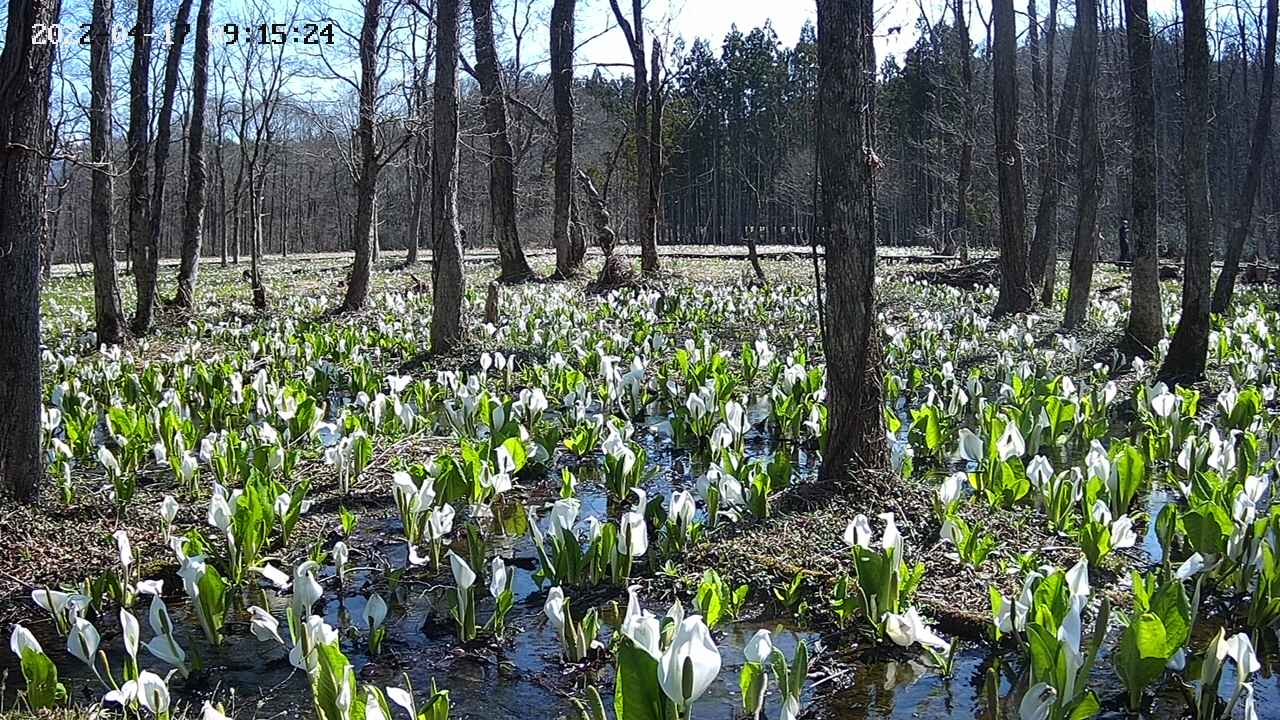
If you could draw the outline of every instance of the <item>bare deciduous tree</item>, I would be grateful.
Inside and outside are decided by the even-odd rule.
[[[436,23],[436,74],[433,92],[432,207],[433,237],[433,312],[431,326],[431,348],[434,353],[449,352],[462,341],[462,314],[465,289],[462,267],[462,248],[457,218],[458,158],[458,92],[459,0],[438,0]]]
[[[1018,130],[1018,99],[1016,73],[1016,41],[1015,18],[1012,0],[993,0],[994,50],[993,78],[996,155],[1000,212],[1000,252],[1001,278],[999,296],[995,310],[996,314],[1027,312],[1033,307],[1034,299],[1029,281],[1025,219],[1026,205],[1022,150]]]
[[[1163,381],[1194,382],[1203,377],[1207,359],[1211,303],[1210,291],[1213,238],[1206,151],[1209,110],[1209,70],[1210,60],[1206,26],[1206,10],[1204,0],[1181,0],[1183,16],[1184,84],[1186,115],[1183,125],[1183,149],[1186,249],[1180,319],[1170,344],[1166,358],[1158,374]]]
[[[1128,352],[1150,357],[1164,334],[1163,310],[1159,284],[1158,245],[1156,234],[1156,203],[1157,171],[1155,105],[1152,65],[1152,28],[1146,0],[1125,0],[1125,20],[1130,63],[1130,92],[1133,121],[1131,187],[1132,234],[1135,250],[1131,274],[1131,301],[1126,333]]]
[[[874,276],[876,253],[875,181],[880,162],[875,153],[875,61],[872,0],[819,0],[817,10],[818,96],[817,124],[820,159],[822,217],[827,229],[826,263],[827,309],[823,336],[827,361],[828,439],[821,472],[825,480],[842,479],[850,469],[886,467],[888,458],[883,416],[881,346],[876,322]]]
[[[1223,267],[1214,290],[1212,310],[1216,313],[1225,313],[1230,306],[1244,245],[1252,224],[1254,207],[1261,183],[1263,161],[1268,152],[1274,90],[1277,41],[1277,0],[1267,0],[1266,38],[1264,44],[1262,60],[1262,87],[1249,146],[1249,160],[1244,182],[1236,199],[1226,245]]]
[[[207,169],[204,154],[205,131],[204,124],[208,83],[209,29],[213,0],[201,0],[197,19],[195,48],[193,53],[191,106],[188,136],[188,172],[182,233],[182,245],[174,304],[181,308],[191,308],[193,304],[204,231],[204,212],[207,200]]]
[[[124,322],[116,271],[113,198],[111,58],[109,41],[113,10],[113,0],[94,0],[92,7],[90,54],[91,97],[89,112],[91,158],[92,162],[89,240],[93,267],[96,338],[99,344],[116,345],[123,341]]]
[[[0,287],[4,287],[4,302],[0,302],[0,408],[0,488],[21,499],[34,499],[44,474],[41,435],[40,309],[39,304],[40,236],[44,211],[44,183],[49,164],[45,149],[54,44],[32,42],[35,27],[56,24],[60,16],[60,0],[9,0],[5,43],[0,57],[0,143],[0,246],[8,249],[0,268]]]
[[[492,18],[492,0],[470,0],[473,22],[476,61],[475,72],[482,92],[481,107],[489,150],[489,200],[490,216],[501,268],[500,281],[510,283],[526,281],[533,276],[520,243],[517,225],[515,155],[509,135],[506,91],[498,61]]]
[[[150,330],[152,308],[154,304],[154,273],[145,272],[149,261],[148,245],[149,237],[148,159],[150,142],[150,73],[151,35],[154,22],[154,0],[138,0],[136,23],[139,35],[134,38],[130,74],[130,112],[127,138],[129,167],[128,222],[128,248],[134,271],[135,290],[139,298],[136,306],[132,329],[135,333],[144,334]]]
[[[1082,324],[1086,317],[1089,303],[1094,263],[1097,253],[1097,211],[1101,189],[1103,168],[1102,145],[1098,130],[1097,109],[1098,77],[1097,0],[1077,0],[1077,19],[1076,32],[1080,35],[1083,48],[1079,104],[1080,141],[1079,145],[1077,213],[1069,279],[1068,297],[1064,321],[1065,327],[1074,328]]]

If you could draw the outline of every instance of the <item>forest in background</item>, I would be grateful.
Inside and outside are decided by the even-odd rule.
[[[762,243],[809,243],[813,218],[816,61],[813,26],[806,25],[798,38],[781,38],[768,26],[734,30],[718,41],[675,39],[663,60],[662,243],[739,244],[749,236]],[[354,41],[339,34],[331,60],[244,42],[211,49],[204,138],[209,181],[203,256],[234,263],[250,254],[253,214],[259,214],[265,254],[351,250],[356,199],[351,191],[357,93],[340,56]],[[915,46],[880,61],[878,219],[882,244],[930,244],[942,250],[960,239],[976,247],[993,246],[998,232],[991,42],[970,43],[965,38],[990,34],[990,18],[959,2],[967,27],[960,29],[954,7],[930,8],[917,19]],[[374,250],[431,246],[430,223],[415,221],[430,204],[428,168],[431,107],[430,25],[407,8],[382,39],[379,71],[387,78],[377,99],[378,129],[389,156],[377,179]],[[494,7],[516,164],[518,223],[529,249],[550,247],[555,139],[550,75],[546,63],[528,58],[530,29],[551,3],[515,1]],[[1210,32],[1211,117],[1208,156],[1213,219],[1221,240],[1244,178],[1250,129],[1261,93],[1263,8],[1239,4],[1220,13]],[[65,47],[55,65],[50,125],[57,149],[46,193],[51,246],[44,249],[45,263],[89,263],[90,173],[82,160],[88,155],[87,51]],[[617,220],[619,239],[633,242],[634,196],[618,190],[634,183],[634,144],[628,142],[633,84],[629,73],[580,65],[574,82],[577,164],[594,177]],[[1074,26],[1073,8],[1031,3],[1022,10],[1039,20],[1019,36],[1017,64],[1030,219],[1036,217],[1055,107],[1061,102]],[[1120,3],[1107,0],[1099,4],[1098,116],[1104,163],[1097,217],[1107,256],[1115,256],[1117,228],[1129,215],[1129,61]],[[1174,18],[1153,18],[1153,71],[1156,106],[1157,216],[1162,250],[1181,253],[1183,218],[1181,144],[1183,112],[1181,24]],[[491,244],[486,143],[479,85],[469,62],[460,74],[459,218],[470,246]],[[187,71],[178,78],[165,176],[166,203],[182,204],[185,188],[190,96]],[[1266,161],[1247,255],[1275,256],[1280,239],[1280,164]],[[1068,220],[1075,213],[1075,137],[1053,175],[1064,190],[1058,214]],[[262,3],[239,15],[217,6],[211,24],[273,22],[283,11]],[[172,212],[159,217],[161,256],[178,257],[184,216]],[[123,174],[114,197],[119,259],[129,257]],[[129,100],[127,51],[116,48],[113,95],[119,108]],[[127,167],[126,113],[116,110],[113,146],[117,171]],[[313,78],[329,79],[340,91],[320,97],[297,89]],[[157,99],[163,72],[164,48],[154,48],[151,78]],[[962,158],[968,156],[965,219],[958,214]],[[471,20],[463,8],[463,56],[470,56]],[[177,4],[160,1],[156,19],[173,18]],[[63,8],[68,19],[89,14],[79,1]],[[1069,226],[1060,222],[1058,243],[1070,246]],[[249,206],[252,187],[260,188],[255,210]],[[122,7],[116,13],[126,20],[134,10]]]

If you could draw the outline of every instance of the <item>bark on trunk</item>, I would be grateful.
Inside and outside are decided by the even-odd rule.
[[[962,116],[957,175],[957,191],[956,208],[952,231],[947,236],[943,249],[943,255],[955,255],[960,244],[967,249],[969,241],[969,194],[972,180],[972,166],[975,125],[975,111],[972,99],[972,51],[967,23],[964,13],[963,0],[956,0],[955,5],[957,47],[961,69],[960,109]]]
[[[636,159],[636,196],[634,220],[641,248],[641,265],[643,274],[654,274],[660,271],[660,263],[657,251],[657,199],[653,193],[657,186],[653,175],[662,169],[654,166],[655,150],[651,144],[661,142],[660,135],[653,135],[650,117],[652,106],[661,106],[660,98],[651,97],[651,92],[661,93],[661,88],[651,89],[646,57],[641,0],[632,0],[632,17],[629,21],[616,0],[609,0],[615,17],[623,31],[631,53],[634,76],[632,101]]]
[[[148,246],[150,234],[148,226],[149,197],[147,193],[148,183],[148,160],[150,120],[150,36],[154,22],[153,0],[138,0],[136,23],[139,31],[133,42],[133,49],[130,76],[130,113],[128,133],[129,186],[128,207],[129,234],[128,247],[133,267],[134,281],[137,300],[132,325],[133,332],[140,335],[149,332],[155,297],[155,274],[139,271],[149,264]]]
[[[552,10],[550,48],[554,114],[556,135],[554,170],[554,190],[552,239],[556,254],[556,276],[565,278],[576,274],[583,261],[583,254],[577,252],[570,235],[571,211],[573,192],[575,118],[573,102],[574,21],[576,0],[555,0]]]
[[[1058,204],[1061,188],[1059,174],[1070,147],[1071,131],[1079,95],[1082,39],[1080,33],[1073,33],[1061,99],[1053,129],[1046,165],[1041,177],[1040,200],[1037,210],[1036,228],[1031,250],[1031,269],[1036,273],[1031,286],[1042,288],[1041,303],[1050,307],[1054,300],[1056,281],[1057,235],[1058,225]]]
[[[1272,113],[1272,102],[1274,91],[1277,38],[1277,0],[1267,0],[1266,36],[1264,44],[1261,93],[1250,142],[1249,162],[1243,187],[1236,199],[1226,246],[1223,266],[1214,289],[1212,311],[1216,313],[1225,313],[1230,306],[1245,242],[1252,224],[1254,204],[1261,184],[1263,159],[1267,155]]]
[[[47,146],[48,102],[54,45],[33,43],[32,26],[57,24],[60,13],[60,0],[10,0],[5,41],[0,57],[0,141],[0,247],[8,248],[0,269],[0,287],[4,287],[4,302],[0,302],[0,421],[0,489],[21,500],[34,500],[44,474],[40,424],[41,398],[39,286],[40,242],[44,205],[44,182],[48,171]]]
[[[818,0],[817,13],[818,103],[833,111],[817,110],[821,179],[821,212],[827,231],[826,272],[827,295],[824,342],[827,365],[828,420],[827,441],[821,473],[824,480],[844,479],[850,470],[886,467],[888,456],[883,417],[881,347],[876,326],[874,272],[876,255],[875,176],[880,161],[872,149],[875,142],[875,61],[872,0]]]
[[[149,290],[147,296],[139,295],[134,323],[139,324],[139,319],[144,313],[149,322],[155,301],[160,248],[167,169],[172,133],[173,108],[180,71],[184,42],[189,30],[188,21],[192,0],[181,0],[174,22],[174,43],[170,47],[166,63],[161,104],[157,122],[153,168],[154,172],[150,202],[149,236],[141,253],[141,262],[135,262],[134,275],[146,275],[138,282],[147,282]]]
[[[1081,35],[1084,52],[1081,59],[1080,110],[1080,142],[1079,147],[1077,215],[1070,270],[1069,291],[1064,321],[1065,327],[1074,328],[1080,326],[1086,318],[1089,303],[1094,264],[1098,247],[1097,212],[1100,195],[1103,169],[1102,148],[1097,125],[1098,44],[1097,31],[1098,21],[1096,0],[1077,0],[1077,32]]]
[[[1034,303],[1034,296],[1029,282],[1025,220],[1026,206],[1022,151],[1018,129],[1018,102],[1016,72],[1016,39],[1015,18],[1012,0],[993,0],[994,40],[994,110],[1000,214],[1000,253],[1001,275],[1000,293],[995,310],[997,315],[1030,311]]]
[[[431,182],[430,161],[431,156],[430,145],[431,140],[426,128],[426,117],[430,87],[427,81],[427,68],[430,62],[429,58],[418,71],[414,89],[415,114],[418,119],[418,126],[415,133],[412,162],[413,191],[412,196],[412,227],[406,262],[406,266],[412,266],[418,262],[420,249],[424,242],[429,245],[431,216],[429,207],[430,199],[429,191]],[[428,44],[433,40],[428,33]]]
[[[113,0],[93,0],[91,31],[94,37],[90,45],[91,98],[89,111],[90,131],[90,150],[92,158],[89,241],[93,266],[96,340],[99,345],[117,346],[123,339],[124,321],[117,279],[113,215],[113,182],[111,136],[112,132],[111,63],[109,39],[113,12]]]
[[[1163,311],[1159,285],[1156,189],[1158,180],[1157,173],[1155,110],[1152,52],[1153,35],[1146,0],[1125,0],[1126,30],[1130,63],[1131,112],[1134,124],[1131,178],[1132,232],[1135,254],[1131,271],[1131,302],[1126,334],[1127,351],[1149,357],[1164,335]]]
[[[517,226],[515,153],[510,140],[504,83],[498,63],[492,17],[492,0],[470,0],[474,28],[475,70],[482,94],[481,104],[488,144],[490,218],[499,255],[501,272],[499,281],[509,283],[523,282],[534,276],[522,249]]]
[[[1186,111],[1183,127],[1184,188],[1186,245],[1180,321],[1171,340],[1167,355],[1158,376],[1166,382],[1195,382],[1203,377],[1206,363],[1210,325],[1211,295],[1210,278],[1213,241],[1206,151],[1209,102],[1209,50],[1206,31],[1205,4],[1200,0],[1182,0],[1184,44],[1184,91]]]
[[[376,189],[378,165],[374,145],[374,118],[378,76],[377,69],[377,31],[382,0],[365,0],[364,15],[361,32],[360,53],[361,75],[359,90],[359,117],[356,130],[356,157],[354,171],[354,193],[356,197],[356,208],[353,230],[354,262],[348,280],[346,293],[342,309],[349,312],[362,309],[368,295],[373,247],[372,229],[374,196]]]
[[[436,74],[433,93],[432,211],[433,233],[433,311],[431,329],[431,346],[434,353],[447,353],[462,341],[462,314],[465,289],[462,267],[462,246],[457,218],[458,162],[458,126],[459,118],[457,65],[459,26],[458,10],[459,0],[440,0],[437,7]]]
[[[208,83],[209,29],[213,0],[201,0],[197,21],[195,50],[193,54],[191,111],[188,135],[188,173],[185,202],[181,252],[174,305],[181,308],[191,308],[193,304],[204,231],[204,213],[207,200],[207,170],[204,155],[204,124]]]

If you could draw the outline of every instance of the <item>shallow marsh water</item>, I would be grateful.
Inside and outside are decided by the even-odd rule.
[[[393,508],[361,517],[352,539],[351,569],[340,589],[330,566],[320,578],[326,593],[315,609],[343,636],[342,646],[362,684],[401,685],[406,674],[421,698],[433,681],[451,693],[454,718],[508,719],[575,717],[572,701],[587,683],[595,684],[611,708],[612,670],[608,662],[568,668],[559,658],[559,640],[541,610],[547,593],[532,580],[537,563],[521,502],[504,498],[484,520],[489,553],[502,556],[513,570],[515,603],[508,617],[505,642],[459,645],[448,611],[449,573],[414,573],[389,593],[386,571],[408,565],[402,528]],[[970,718],[986,716],[988,701],[983,690],[987,668],[1000,662],[1000,701],[1007,717],[1017,717],[1022,661],[1012,652],[1001,654],[980,643],[968,642],[957,655],[954,676],[944,679],[915,653],[871,653],[836,667],[832,675],[820,660],[802,699],[806,709],[828,718]],[[202,668],[186,681],[175,675],[170,683],[176,698],[196,709],[204,698],[214,697],[240,717],[296,717],[309,711],[310,697],[305,677],[289,664],[287,648],[255,640],[243,622],[228,624],[224,647],[208,649],[174,580],[166,593],[180,643],[199,658]],[[820,659],[825,649],[819,634],[788,619],[756,620],[723,624],[713,635],[722,655],[721,675],[695,707],[697,720],[732,720],[741,716],[738,677],[747,640],[760,628],[775,630],[774,642],[789,658],[802,638]],[[651,497],[690,487],[706,467],[657,431],[660,421],[638,426],[636,439],[644,448],[654,473],[645,488]],[[76,700],[91,705],[105,691],[85,666],[69,656],[47,622],[32,627],[57,663]],[[571,462],[579,478],[580,518],[617,516],[601,486],[593,459]],[[1108,659],[1114,628],[1091,678],[1104,707],[1103,717],[1125,718],[1123,689]],[[361,616],[367,594],[377,590],[390,604],[387,639],[379,656],[366,653],[366,630]],[[558,492],[558,468],[526,486],[523,495],[546,530],[548,504]],[[1273,675],[1254,680],[1259,718],[1280,718],[1280,681]],[[113,668],[120,669],[124,654],[113,616],[96,620]],[[1185,705],[1175,689],[1168,685],[1151,706],[1149,717],[1178,717]],[[264,587],[253,589],[240,603],[266,605],[281,619],[289,598]],[[625,594],[619,587],[580,592],[585,605],[625,604]],[[746,437],[748,456],[765,456],[779,449],[777,440],[754,430]],[[817,469],[811,454],[792,449],[799,481],[811,480]],[[1152,563],[1161,561],[1162,550],[1150,524],[1140,547]],[[1146,499],[1151,519],[1175,496],[1158,488]],[[481,580],[476,587],[480,624],[492,613],[492,603]],[[778,697],[774,691],[766,702],[765,718],[778,718]],[[1220,688],[1225,699],[1235,687],[1232,666]],[[164,668],[143,651],[142,666],[163,673]],[[613,628],[605,618],[599,640],[606,641]],[[759,424],[763,409],[754,406],[751,419]],[[660,615],[668,608],[651,604],[648,609]],[[134,609],[146,626],[144,606]],[[454,548],[462,554],[466,542],[455,542]],[[756,603],[768,589],[757,589]]]

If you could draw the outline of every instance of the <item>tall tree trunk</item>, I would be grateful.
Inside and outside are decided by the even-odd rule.
[[[462,341],[462,317],[465,283],[462,267],[462,247],[457,217],[458,163],[458,126],[459,118],[457,66],[459,26],[459,0],[439,0],[437,8],[436,73],[433,91],[432,208],[433,236],[433,312],[431,324],[431,346],[434,353],[448,353]]]
[[[261,199],[265,183],[264,171],[257,169],[256,165],[250,167],[249,180],[249,206],[251,239],[250,278],[253,306],[258,312],[267,310],[267,299],[264,285],[261,279],[261,267],[263,248],[263,237]],[[262,176],[255,181],[255,175]]]
[[[1029,281],[1025,221],[1026,205],[1022,152],[1018,128],[1018,101],[1016,71],[1016,44],[1015,17],[1012,0],[993,0],[994,42],[994,111],[1000,216],[1000,250],[1001,280],[999,298],[995,309],[996,315],[1029,311],[1035,302]]]
[[[411,197],[412,207],[412,236],[409,241],[406,266],[412,266],[418,262],[420,249],[424,241],[424,237],[429,239],[431,218],[429,205],[431,176],[430,164],[431,152],[430,147],[431,139],[425,128],[430,86],[427,81],[429,58],[421,68],[417,69],[414,84],[414,96],[415,114],[418,119],[418,127],[415,131],[412,159],[412,167],[413,189]],[[428,34],[428,43],[432,42],[431,34]]]
[[[968,247],[969,213],[969,196],[972,179],[972,164],[976,125],[972,89],[973,74],[972,67],[972,48],[962,0],[955,0],[954,12],[956,17],[956,43],[961,68],[960,111],[962,115],[956,187],[957,193],[955,217],[952,230],[944,242],[943,254],[952,255],[956,253],[958,242]]]
[[[1080,127],[1077,215],[1070,270],[1069,291],[1064,321],[1065,327],[1074,328],[1080,326],[1086,318],[1089,303],[1094,264],[1097,253],[1097,211],[1101,189],[1103,168],[1102,149],[1097,123],[1098,47],[1097,29],[1098,25],[1097,0],[1077,0],[1077,21],[1076,30],[1082,37],[1083,48],[1079,105]]]
[[[60,0],[9,0],[5,42],[0,57],[0,141],[0,246],[7,249],[0,267],[0,285],[4,290],[4,301],[0,303],[0,423],[0,489],[22,500],[34,499],[44,474],[41,446],[41,399],[39,279],[40,251],[45,192],[44,184],[48,171],[47,146],[48,106],[54,45],[33,42],[33,26],[57,25],[60,14]]]
[[[145,316],[149,320],[154,306],[163,227],[163,213],[167,175],[167,166],[172,136],[173,110],[184,44],[189,28],[188,21],[192,0],[181,0],[174,22],[174,38],[167,57],[160,110],[157,119],[149,225],[150,235],[141,254],[145,255],[141,263],[135,262],[135,276],[146,275],[136,281],[147,283],[148,293],[144,296],[140,291],[135,316],[135,325],[141,324],[139,318]]]
[[[1042,286],[1041,303],[1047,306],[1052,306],[1055,294],[1058,217],[1058,205],[1061,189],[1060,172],[1070,147],[1071,130],[1079,97],[1082,35],[1076,31],[1072,36],[1061,100],[1051,136],[1046,168],[1042,172],[1040,194],[1034,239],[1031,250],[1031,266],[1039,275],[1039,283],[1032,284]],[[1053,105],[1050,97],[1047,105]]]
[[[90,210],[91,217],[89,242],[93,267],[96,335],[98,345],[118,345],[123,339],[124,321],[117,278],[114,233],[112,151],[111,146],[112,120],[111,64],[109,39],[113,10],[112,0],[94,0],[92,10],[92,31],[95,41],[90,44],[91,99],[89,113],[92,162]]]
[[[1132,231],[1135,252],[1131,274],[1131,302],[1126,332],[1127,350],[1149,358],[1164,335],[1163,312],[1158,273],[1157,209],[1156,198],[1157,183],[1156,128],[1152,57],[1153,35],[1146,0],[1124,0],[1125,19],[1130,65],[1131,112],[1133,119],[1133,144],[1131,177]]]
[[[661,75],[662,66],[662,50],[660,41],[656,37],[652,43],[649,89],[650,98],[648,143],[650,156],[648,216],[642,229],[645,234],[642,238],[642,273],[655,274],[659,269],[657,246],[662,234],[662,187],[665,163],[663,154],[662,131],[665,101]]]
[[[1186,107],[1183,132],[1184,189],[1186,245],[1180,319],[1159,374],[1162,380],[1176,382],[1195,382],[1203,377],[1207,359],[1211,303],[1211,267],[1213,240],[1206,145],[1209,108],[1209,49],[1206,30],[1205,5],[1202,0],[1181,0],[1184,42],[1184,92]]]
[[[356,198],[356,210],[353,229],[354,263],[348,279],[347,289],[342,309],[347,312],[363,308],[369,291],[372,255],[373,206],[375,198],[378,164],[374,146],[374,119],[378,77],[377,68],[378,56],[377,31],[380,20],[381,0],[365,0],[360,46],[361,78],[359,88],[359,117],[356,130],[356,146],[357,157],[354,161],[354,191]]]
[[[821,195],[822,217],[827,230],[826,271],[827,296],[824,341],[827,370],[828,423],[827,444],[821,471],[824,480],[844,479],[851,469],[887,467],[888,456],[883,417],[881,346],[876,322],[874,276],[876,255],[875,174],[881,164],[873,149],[875,141],[875,56],[872,0],[817,0],[818,103],[818,140],[822,178]]]
[[[643,274],[654,274],[660,271],[660,262],[657,250],[657,199],[654,195],[655,185],[652,174],[661,172],[661,167],[654,167],[654,150],[650,144],[661,142],[661,136],[653,136],[649,116],[656,99],[652,98],[646,59],[642,7],[642,0],[632,0],[632,17],[629,21],[616,0],[610,0],[612,10],[625,35],[632,58],[634,76],[632,101],[633,111],[633,132],[635,136],[636,182],[635,223],[641,247],[641,265]]]
[[[552,239],[556,254],[556,275],[563,278],[575,275],[584,258],[585,247],[578,253],[570,237],[571,208],[573,192],[574,154],[574,137],[575,123],[573,101],[574,23],[576,0],[555,0],[552,9],[550,32],[551,74],[556,135],[554,170],[554,206],[552,222]]]
[[[207,198],[207,172],[204,154],[204,124],[208,83],[209,29],[213,0],[201,0],[197,21],[192,73],[192,103],[188,133],[188,170],[180,260],[174,304],[181,308],[191,308],[193,304],[204,231],[204,214]]]
[[[148,264],[148,246],[150,234],[148,226],[149,198],[147,194],[148,182],[148,161],[150,121],[150,69],[151,35],[154,22],[153,0],[138,0],[136,24],[138,31],[133,43],[130,77],[130,113],[128,133],[129,186],[128,207],[129,235],[128,248],[134,270],[134,280],[137,299],[132,326],[135,334],[146,334],[150,328],[155,289],[155,274],[142,271]]]
[[[1249,161],[1243,186],[1236,199],[1226,246],[1223,266],[1214,289],[1212,311],[1216,313],[1225,313],[1230,307],[1244,245],[1252,224],[1254,204],[1261,184],[1263,158],[1267,156],[1274,90],[1277,41],[1277,0],[1268,0],[1265,38],[1262,62],[1262,83],[1257,115],[1254,122],[1250,144]],[[1260,244],[1266,241],[1259,237]]]
[[[489,148],[489,193],[490,217],[498,250],[501,270],[499,281],[511,283],[525,281],[534,276],[521,247],[517,225],[515,153],[510,141],[504,82],[500,71],[495,43],[492,16],[492,0],[470,0],[474,27],[474,43],[476,59],[475,71],[482,92],[481,105]]]

